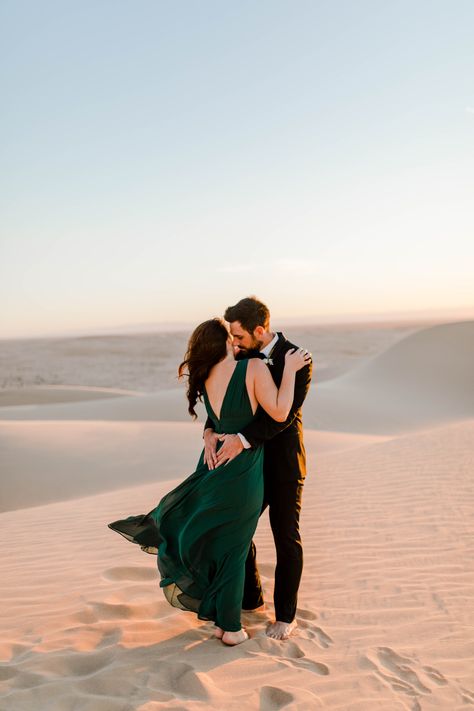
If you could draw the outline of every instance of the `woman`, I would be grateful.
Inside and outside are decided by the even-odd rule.
[[[160,586],[171,605],[197,613],[198,619],[215,621],[215,636],[228,645],[238,644],[248,639],[248,634],[241,626],[240,618],[247,553],[260,515],[263,498],[263,447],[244,450],[238,457],[212,470],[205,463],[203,449],[195,472],[160,500],[158,506],[145,515],[133,516],[108,524],[111,528],[149,552],[158,552],[158,566],[161,577]],[[231,334],[223,320],[216,318],[200,324],[191,335],[184,361],[179,366],[179,376],[188,375],[188,412],[196,419],[195,404],[202,399],[218,433],[237,433],[254,418],[258,404],[276,421],[285,421],[292,405],[296,372],[308,363],[310,356],[306,351],[294,351],[287,354],[282,382],[278,391],[266,365],[258,358],[235,361]]]

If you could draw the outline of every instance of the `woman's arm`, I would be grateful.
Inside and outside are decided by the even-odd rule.
[[[311,361],[304,368],[297,372],[295,379],[295,391],[293,403],[287,419],[283,423],[275,422],[261,407],[254,419],[245,427],[240,432],[253,448],[263,444],[280,433],[294,422],[298,412],[301,408],[310,388],[313,368],[313,362]]]
[[[294,399],[295,379],[296,372],[308,364],[311,359],[311,355],[301,349],[300,350],[288,351],[285,356],[285,365],[279,390],[277,389],[269,370],[261,360],[252,359],[252,367],[254,371],[254,394],[257,401],[270,417],[278,422],[285,422],[289,414]]]

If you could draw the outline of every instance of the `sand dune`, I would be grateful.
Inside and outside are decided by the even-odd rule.
[[[2,454],[2,478],[0,486],[0,511],[29,507],[149,482],[160,482],[191,474],[202,449],[202,423],[71,421],[2,421],[0,425],[0,450]],[[359,446],[384,438],[368,435],[358,435],[308,431],[306,437],[308,444],[319,452],[340,450]]]
[[[2,461],[0,532],[1,597],[0,618],[0,711],[138,711],[218,709],[373,711],[457,711],[474,706],[473,610],[474,550],[472,543],[474,407],[473,399],[474,325],[472,321],[419,329],[341,376],[325,382],[315,381],[304,407],[309,470],[303,497],[302,525],[305,565],[297,613],[298,631],[288,642],[278,642],[265,636],[265,627],[272,618],[272,590],[275,554],[267,517],[263,515],[256,536],[261,574],[265,586],[266,610],[242,616],[252,638],[236,648],[227,648],[211,636],[210,625],[169,606],[159,589],[155,558],[108,530],[108,521],[149,510],[162,495],[191,472],[202,446],[202,421],[193,424],[187,414],[183,387],[150,394],[114,388],[50,386],[5,393],[0,411],[0,446]]]
[[[365,362],[339,378],[318,384],[305,411],[305,421],[307,426],[314,428],[355,432],[398,433],[474,416],[474,321],[433,326],[423,329],[405,337],[382,353]]]
[[[403,338],[385,351],[340,377],[319,384],[316,362],[314,382],[304,406],[304,424],[310,429],[390,435],[474,416],[474,322],[469,321],[423,328]],[[72,402],[45,404],[46,390],[43,395],[43,404],[0,408],[0,420],[109,420],[178,421],[189,422],[184,386],[138,397],[128,396]],[[198,410],[203,418],[202,404]]]
[[[0,340],[0,388],[26,391],[40,384],[54,383],[58,385],[117,387],[140,392],[153,392],[176,387],[177,366],[182,360],[192,327],[181,332],[158,332],[123,334],[109,334],[11,340]],[[283,330],[290,341],[304,346],[317,355],[320,380],[336,376],[351,369],[355,364],[384,349],[404,335],[426,324],[411,321],[406,322],[352,324],[304,325],[297,327],[283,327],[277,321],[273,325],[276,330]]]
[[[158,709],[338,709],[395,711],[468,708],[474,704],[474,683],[472,646],[474,565],[472,544],[472,447],[474,424],[472,420],[337,451],[315,452],[310,442],[311,465],[304,493],[302,524],[305,548],[305,566],[297,616],[299,628],[294,637],[283,644],[265,637],[265,627],[272,614],[271,600],[274,553],[266,519],[262,520],[256,539],[268,610],[244,616],[252,640],[231,650],[210,637],[210,626],[168,606],[157,586],[156,560],[111,532],[105,523],[120,516],[144,510],[170,487],[170,482],[135,487],[0,515],[2,587],[0,669],[3,685],[0,708],[17,711],[45,708],[49,711],[154,711]]]
[[[64,402],[58,402],[52,398],[57,397],[56,393],[51,393],[51,398],[48,398],[48,388],[44,388],[41,397],[41,403],[30,401],[38,399],[34,389],[28,389],[29,404],[0,407],[0,420],[77,420],[132,421],[175,421],[190,422],[191,418],[187,411],[187,402],[184,388],[179,387],[151,394],[146,394],[108,397],[104,399],[96,390],[90,390],[88,398],[81,401],[73,400],[66,400],[68,389],[64,389]],[[204,409],[202,405],[198,404],[197,410],[202,415]]]
[[[16,407],[20,406],[23,407],[68,402],[79,402],[85,400],[92,400],[103,399],[122,396],[138,396],[144,394],[140,392],[114,388],[109,388],[85,386],[72,386],[48,385],[46,386],[29,387],[12,390],[0,390],[0,407],[5,407],[10,406]],[[23,412],[27,412],[26,408]]]
[[[189,423],[47,421],[19,422],[0,422],[0,448],[2,452],[2,473],[0,511],[39,505],[53,501],[63,500],[152,481],[163,481],[190,473],[202,447],[202,428]]]

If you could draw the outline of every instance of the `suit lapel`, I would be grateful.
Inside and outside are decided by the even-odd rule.
[[[285,345],[287,341],[286,340],[282,333],[278,332],[279,338],[273,349],[270,359],[272,360],[272,365],[268,364],[272,377],[278,388],[281,382],[281,381],[285,363],[285,357],[284,355],[286,350]]]
[[[270,357],[275,362],[284,356],[285,350],[286,339],[282,332],[278,332],[278,340],[274,347],[273,351]]]

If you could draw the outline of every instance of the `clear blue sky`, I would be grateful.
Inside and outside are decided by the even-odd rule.
[[[267,302],[275,317],[329,318],[333,315],[474,307],[473,153],[474,141],[474,3],[470,0],[347,0],[131,1],[111,0],[2,0],[0,5],[2,178],[0,187],[1,241],[0,287],[2,336],[34,335],[143,322],[201,321],[252,292]]]

